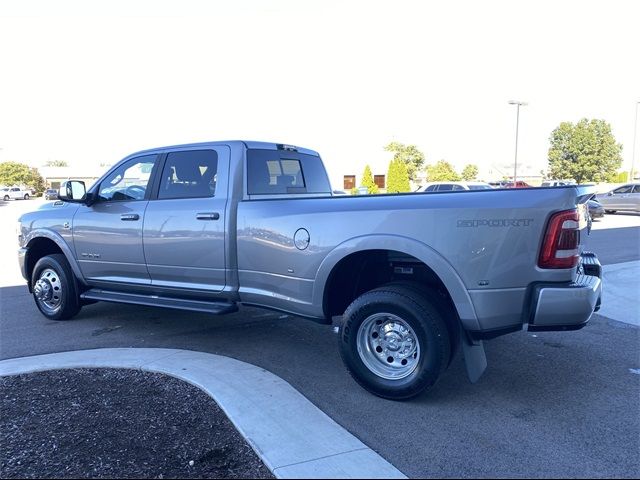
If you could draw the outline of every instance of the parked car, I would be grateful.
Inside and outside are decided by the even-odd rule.
[[[604,207],[594,198],[591,198],[587,203],[589,214],[592,219],[604,217],[605,211]]]
[[[530,185],[523,181],[516,181],[515,186],[513,181],[509,181],[504,187],[505,188],[531,188],[531,185]]]
[[[494,188],[505,188],[505,186],[510,182],[506,181],[502,180],[503,181],[494,181],[488,182],[491,187]]]
[[[0,194],[5,201],[12,199],[16,200],[21,199],[28,200],[31,196],[31,191],[29,190],[18,187],[5,187],[0,190]]]
[[[564,186],[573,185],[577,184],[574,181],[570,180],[547,180],[549,181],[544,181],[541,185],[541,187],[551,187]]]
[[[427,193],[435,192],[452,191],[475,190],[489,190],[494,189],[488,183],[482,182],[431,182],[426,185],[420,187],[415,191]]]
[[[323,162],[316,151],[288,145],[258,142],[226,141],[164,147],[131,154],[113,167],[87,191],[83,181],[69,180],[60,187],[59,202],[45,203],[37,211],[23,214],[18,226],[20,268],[39,311],[49,320],[70,320],[90,301],[105,301],[222,314],[236,311],[243,304],[273,309],[338,327],[337,342],[347,369],[362,387],[381,397],[399,400],[413,397],[434,384],[450,364],[455,352],[462,349],[469,379],[477,382],[486,366],[483,340],[526,329],[533,331],[580,330],[600,306],[601,267],[594,253],[579,253],[589,218],[585,203],[593,187],[455,192],[334,196]]]
[[[630,183],[616,188],[604,194],[598,194],[596,198],[601,203],[604,208],[606,213],[614,213],[617,211],[628,211],[640,213],[640,183]]]
[[[45,201],[46,200],[57,200],[58,198],[58,190],[56,189],[47,189],[44,194]]]

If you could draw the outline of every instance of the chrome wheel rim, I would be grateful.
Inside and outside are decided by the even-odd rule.
[[[33,292],[36,299],[42,308],[51,313],[54,313],[62,306],[63,290],[59,275],[53,269],[47,268],[40,273],[40,277],[36,282],[33,288]]]
[[[396,315],[388,313],[377,313],[366,318],[360,326],[357,336],[357,347],[360,358],[366,367],[374,374],[384,379],[397,380],[408,376],[415,371],[420,359],[420,346],[416,334],[406,321]]]

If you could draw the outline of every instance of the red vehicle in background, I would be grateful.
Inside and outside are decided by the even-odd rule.
[[[511,181],[506,184],[503,188],[531,188],[531,185],[530,185],[523,181],[516,181],[514,186],[514,182]]]

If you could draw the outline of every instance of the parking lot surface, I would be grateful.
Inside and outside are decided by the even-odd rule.
[[[488,369],[476,385],[468,383],[461,357],[457,357],[433,390],[409,402],[392,402],[369,395],[350,379],[339,358],[336,337],[331,328],[280,313],[250,308],[222,317],[145,307],[100,303],[85,307],[75,319],[65,322],[47,321],[39,314],[17,270],[14,224],[19,210],[36,206],[38,201],[12,202],[0,207],[0,220],[5,227],[0,237],[0,256],[3,269],[0,279],[0,358],[6,358],[100,347],[158,347],[186,349],[219,354],[257,365],[283,378],[336,421],[410,477],[617,477],[636,478],[640,473],[640,357],[640,329],[628,322],[630,317],[610,318],[595,314],[588,327],[576,332],[516,333],[486,342]],[[597,223],[585,243],[606,265],[640,260],[640,215],[608,215]],[[605,285],[605,293],[616,285]]]

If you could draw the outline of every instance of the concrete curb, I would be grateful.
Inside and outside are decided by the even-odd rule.
[[[142,348],[110,348],[57,353],[11,359],[0,361],[0,376],[16,375],[40,371],[73,368],[126,368],[167,374],[188,382],[200,388],[213,398],[277,478],[408,478],[316,407],[284,380],[259,367],[223,356],[186,350]]]
[[[638,281],[640,277],[640,261],[632,261],[623,263],[603,265],[603,282],[602,307],[597,313],[602,316],[629,324],[640,326],[640,306],[637,300],[640,295],[640,285]]]

